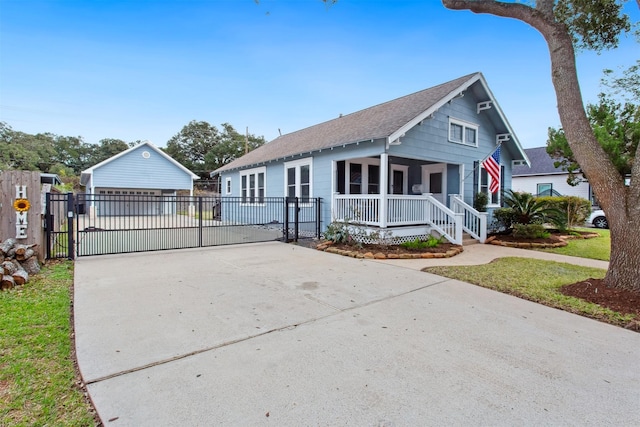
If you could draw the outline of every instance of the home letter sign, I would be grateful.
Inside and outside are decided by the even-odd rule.
[[[16,198],[13,204],[16,214],[16,239],[27,239],[28,211],[30,207],[30,204],[27,198],[27,189],[26,185],[16,185]]]

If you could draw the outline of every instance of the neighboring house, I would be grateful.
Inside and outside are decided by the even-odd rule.
[[[546,147],[538,147],[536,148],[525,149],[526,154],[530,161],[530,166],[523,164],[514,163],[512,174],[512,187],[514,191],[525,192],[537,195],[560,195],[577,196],[594,202],[591,186],[586,180],[575,186],[571,186],[566,182],[569,174],[560,167],[554,167],[555,160],[546,152]]]
[[[403,237],[423,236],[435,231],[452,241],[461,242],[460,226],[471,228],[483,241],[478,214],[473,221],[468,209],[476,192],[488,192],[491,178],[480,164],[501,145],[501,188],[511,188],[511,162],[528,160],[514,132],[495,99],[481,73],[474,73],[440,85],[291,133],[283,135],[213,172],[221,177],[223,196],[238,196],[248,206],[260,209],[264,196],[298,197],[303,205],[306,198],[322,198],[321,219],[322,229],[334,220],[348,220]],[[490,208],[501,206],[500,192],[489,196]]]
[[[193,195],[193,181],[200,178],[150,142],[145,141],[91,167],[81,173],[81,184],[86,186],[86,195],[89,205],[89,214],[103,216],[127,214],[132,215],[158,215],[175,213],[175,198],[177,190],[189,190],[189,194]],[[167,197],[167,202],[156,202],[162,197]]]

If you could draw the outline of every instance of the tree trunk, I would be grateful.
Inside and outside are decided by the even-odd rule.
[[[3,275],[11,275],[18,269],[14,263],[10,260],[5,260],[0,265],[2,269],[2,271],[0,271]]]
[[[611,254],[609,268],[605,277],[605,283],[611,287],[617,287],[638,292],[640,288],[640,240],[639,236],[640,224],[640,217],[629,218],[625,221],[621,221],[619,217],[612,223],[607,215],[611,234]]]
[[[0,252],[1,252],[5,255],[7,255],[11,249],[16,243],[16,239],[10,238],[0,243]]]
[[[34,251],[31,247],[27,246],[22,246],[24,247],[16,247],[15,259],[19,261],[23,261],[33,256],[35,252]]]
[[[0,289],[2,290],[6,290],[11,289],[15,286],[15,282],[12,276],[8,275],[3,275],[0,281]]]
[[[37,258],[37,256],[32,256],[26,260],[21,263],[23,269],[30,275],[34,275],[39,273],[41,268],[39,262]]]
[[[559,116],[569,145],[584,174],[587,178],[607,217],[611,234],[611,260],[605,279],[605,285],[640,292],[640,232],[640,196],[640,169],[640,152],[636,154],[630,187],[626,187],[623,179],[598,141],[589,122],[584,108],[578,80],[572,37],[564,24],[556,21],[553,10],[554,2],[538,0],[535,8],[521,3],[505,3],[488,0],[442,0],[445,7],[457,10],[465,9],[477,13],[485,13],[517,19],[530,25],[540,32],[546,40],[550,51],[552,80],[556,92]]]
[[[22,268],[17,270],[11,275],[14,280],[15,285],[21,286],[28,282],[29,276],[27,272],[23,269]]]

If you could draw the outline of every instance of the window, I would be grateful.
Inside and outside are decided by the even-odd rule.
[[[490,193],[489,189],[492,178],[489,175],[484,167],[480,164],[480,174],[479,187],[478,191],[488,194],[488,205],[499,206],[500,204],[500,195],[503,187],[504,186],[500,185],[500,190],[495,193]],[[501,180],[504,175],[504,169],[505,168],[501,167]]]
[[[540,196],[552,196],[553,191],[553,187],[551,183],[541,183],[537,184],[537,195]]]
[[[359,158],[346,161],[337,162],[338,170],[338,175],[337,190],[342,194],[346,189],[346,194],[380,194],[380,163],[379,159],[373,158]]]
[[[241,184],[241,203],[256,204],[254,203],[264,204],[266,177],[265,179],[266,171],[266,167],[253,169],[240,172]],[[230,186],[230,178],[228,178],[227,184]]]
[[[285,163],[285,196],[292,198],[296,197],[300,198],[302,203],[306,203],[312,196],[312,187],[311,183],[312,169],[312,159],[310,158]]]
[[[349,194],[362,194],[362,164],[356,163],[350,163],[349,169]]]
[[[478,131],[478,125],[465,122],[457,119],[449,118],[449,141],[452,142],[477,147]]]
[[[232,192],[231,182],[231,178],[229,177],[228,176],[225,180],[225,193],[229,196]]]

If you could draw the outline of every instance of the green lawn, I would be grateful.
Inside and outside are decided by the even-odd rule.
[[[564,247],[549,249],[540,249],[541,251],[554,253],[563,255],[567,255],[593,259],[609,261],[610,257],[610,234],[609,230],[591,228],[589,229],[579,229],[582,231],[587,231],[599,233],[601,237],[585,239],[571,239],[567,241],[568,245]]]
[[[82,392],[76,385],[76,376],[71,355],[72,348],[71,331],[70,295],[73,276],[73,264],[69,260],[44,267],[40,274],[32,278],[28,284],[0,294],[0,426],[91,426],[96,424],[90,406],[85,399]]]
[[[513,295],[550,306],[597,319],[623,327],[635,318],[631,315],[623,315],[598,305],[576,298],[563,295],[559,290],[563,285],[575,283],[590,278],[603,278],[606,272],[602,269],[583,267],[564,263],[524,258],[509,257],[495,260],[489,264],[472,266],[438,267],[427,267],[423,271],[459,280]],[[529,274],[535,270],[536,274]]]

